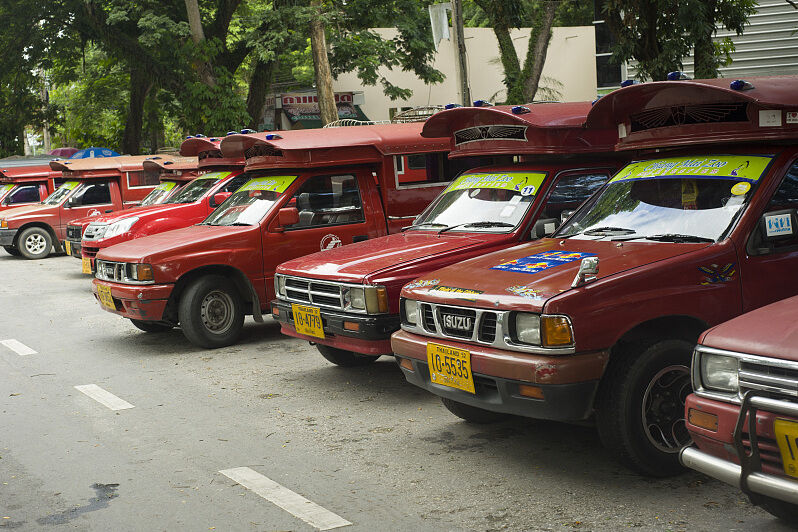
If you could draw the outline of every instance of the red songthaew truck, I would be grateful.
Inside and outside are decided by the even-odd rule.
[[[61,173],[50,169],[49,163],[53,158],[32,158],[0,162],[0,211],[20,206],[39,203],[55,190],[61,183]]]

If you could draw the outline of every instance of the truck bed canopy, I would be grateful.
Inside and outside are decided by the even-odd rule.
[[[198,137],[194,136],[186,139],[181,145],[179,155],[186,157],[198,157],[198,168],[205,168],[219,166],[243,166],[245,162],[243,154],[235,156],[223,155],[220,146],[222,139],[215,137]]]
[[[73,177],[90,178],[116,176],[126,172],[130,172],[143,171],[143,165],[144,161],[153,157],[152,155],[143,155],[129,156],[59,160],[50,162],[50,169],[63,172],[64,177]],[[166,159],[173,159],[172,155],[160,155]]]
[[[715,143],[772,141],[798,139],[798,76],[773,76],[769,77],[751,77],[744,80],[718,79],[653,82],[632,85],[614,91],[598,100],[588,114],[585,124],[587,128],[615,128],[618,133],[617,151],[668,146],[678,146]]]
[[[157,173],[160,177],[178,181],[188,181],[194,179],[198,174],[198,161],[197,157],[180,157],[172,156],[169,158],[164,158],[160,154],[144,161],[143,166],[144,171],[150,173]]]
[[[612,151],[617,140],[617,131],[615,127],[586,129],[583,124],[591,107],[590,102],[573,102],[569,103],[535,103],[522,106],[460,107],[439,112],[429,118],[424,125],[422,135],[426,137],[449,137],[451,145],[451,158],[490,154],[534,155],[547,154],[599,153]]]
[[[11,182],[26,182],[46,180],[49,176],[51,169],[49,165],[45,164],[39,164],[32,166],[20,166],[8,168],[4,167],[0,167],[0,181]]]

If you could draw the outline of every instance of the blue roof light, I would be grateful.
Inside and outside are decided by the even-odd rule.
[[[217,142],[220,140],[217,138],[210,138],[209,140],[212,142]]]
[[[265,140],[275,140],[283,138],[280,135],[276,134],[267,134],[265,138],[267,139]]]
[[[631,79],[628,79],[621,82],[620,87],[622,88],[640,83],[639,81]]]
[[[737,79],[730,82],[730,89],[739,91],[744,90],[750,90],[755,88],[753,84],[744,80]]]
[[[598,97],[590,103],[592,104],[590,105],[595,105],[595,103],[599,101],[601,98],[601,96]]]
[[[689,80],[690,78],[680,71],[674,71],[667,74],[667,81]]]
[[[241,134],[249,134],[256,133],[256,131],[252,129],[246,128],[240,131]]]
[[[189,135],[185,137],[186,140],[194,138],[194,136],[190,135]]]
[[[526,114],[531,112],[531,111],[528,107],[522,106],[513,106],[511,110],[512,113],[517,115],[520,114]]]
[[[194,137],[199,138],[206,138],[206,135],[199,133],[198,133],[194,135],[196,136]]]
[[[238,132],[236,131],[229,131],[226,133],[226,137],[227,136],[238,134]]]
[[[445,108],[446,110],[455,108],[462,107],[462,105],[455,103],[449,103],[444,106],[444,110]]]
[[[492,103],[485,100],[476,100],[472,103],[474,107],[485,107],[494,105]]]

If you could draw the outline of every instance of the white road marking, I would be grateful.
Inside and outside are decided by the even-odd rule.
[[[1,344],[15,352],[21,356],[36,354],[37,352],[18,341],[14,339],[9,339],[7,340],[0,341],[0,345]]]
[[[74,388],[107,407],[112,410],[119,410],[133,408],[135,406],[129,403],[94,384],[89,384],[87,385],[82,385],[74,386]]]
[[[246,466],[218,471],[222,474],[295,516],[312,526],[320,530],[327,530],[352,525],[352,523],[318,505]]]

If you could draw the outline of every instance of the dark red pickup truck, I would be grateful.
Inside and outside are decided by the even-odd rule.
[[[609,183],[574,213],[552,237],[479,257],[426,274],[402,290],[402,330],[392,336],[392,346],[407,380],[441,397],[455,415],[477,421],[508,414],[581,422],[595,417],[603,443],[625,463],[646,475],[668,475],[680,471],[679,450],[691,440],[684,422],[684,401],[690,390],[690,359],[700,332],[742,313],[798,293],[798,246],[782,246],[770,236],[795,220],[798,166],[798,78],[765,77],[738,82],[723,79],[648,83],[622,88],[600,99],[588,114],[585,128],[616,127],[620,138],[616,150],[653,150],[620,170]]]
[[[562,216],[575,209],[617,171],[619,157],[599,153],[611,151],[617,139],[616,129],[585,130],[581,127],[592,105],[588,103],[540,104],[523,107],[459,108],[441,112],[427,120],[422,136],[451,138],[451,159],[523,156],[530,162],[476,168],[462,173],[403,232],[334,250],[312,254],[283,263],[276,271],[276,300],[272,302],[272,316],[281,322],[283,333],[313,342],[326,359],[336,364],[347,366],[371,363],[381,355],[391,354],[390,335],[399,329],[399,291],[412,279],[450,264],[551,234],[560,223]],[[373,303],[384,301],[383,307]]]

